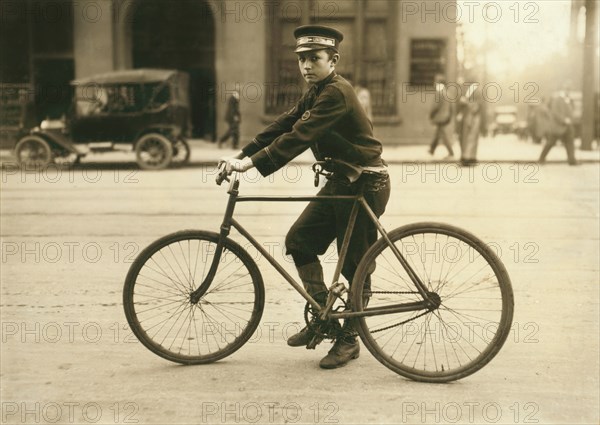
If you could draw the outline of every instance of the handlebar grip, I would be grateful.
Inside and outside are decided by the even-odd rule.
[[[223,181],[230,181],[228,177],[228,174],[223,165],[219,166],[219,168],[220,170],[215,180],[217,185],[221,185]]]

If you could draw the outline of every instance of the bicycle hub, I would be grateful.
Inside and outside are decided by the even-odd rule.
[[[435,292],[428,292],[427,295],[428,295],[427,306],[428,310],[431,311],[438,309],[441,304],[441,299],[439,295]]]

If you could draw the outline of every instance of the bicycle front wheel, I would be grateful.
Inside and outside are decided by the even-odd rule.
[[[401,375],[418,381],[431,382],[446,382],[462,378],[479,370],[497,354],[508,336],[512,322],[514,301],[510,280],[505,268],[493,250],[472,234],[453,226],[437,223],[416,223],[399,228],[389,233],[389,238],[430,293],[440,303],[438,308],[362,317],[357,320],[359,333],[366,347],[381,363]],[[384,239],[379,239],[368,251],[358,267],[353,283],[353,304],[356,311],[422,301],[421,297],[406,271]],[[364,305],[363,293],[371,295],[367,306]]]
[[[190,295],[203,281],[209,270],[216,251],[219,235],[212,232],[188,230],[171,234],[159,239],[142,251],[129,270],[124,287],[123,300],[126,317],[134,334],[149,350],[166,359],[183,364],[198,364],[214,362],[235,352],[250,338],[259,324],[264,306],[264,284],[256,264],[245,250],[232,240],[226,239],[217,272],[208,289],[197,304],[191,302]]]

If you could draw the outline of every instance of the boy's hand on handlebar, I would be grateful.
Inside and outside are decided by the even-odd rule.
[[[249,169],[254,167],[252,160],[248,157],[244,158],[245,154],[241,151],[237,156],[231,157],[225,157],[220,159],[217,165],[219,171],[216,178],[216,182],[219,186],[224,180],[229,181],[228,176],[235,171],[240,172],[244,172]]]
[[[233,171],[244,172],[254,167],[254,165],[249,157],[243,159],[239,159],[234,157],[226,157],[228,158],[223,158],[219,161],[218,166],[219,168],[224,170],[227,174],[231,174]]]

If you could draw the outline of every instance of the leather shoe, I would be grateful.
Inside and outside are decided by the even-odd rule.
[[[314,349],[323,339],[323,335],[319,334],[307,326],[297,333],[288,338],[287,342],[289,346],[295,347],[304,346],[308,349]],[[320,327],[321,330],[326,333],[337,333],[341,331],[341,326],[337,320],[331,320],[325,325]],[[310,325],[318,326],[318,321],[313,320]]]
[[[311,341],[315,335],[313,331],[307,327],[304,327],[302,330],[288,338],[287,343],[290,346],[294,347],[307,346]]]
[[[320,362],[320,367],[326,369],[332,369],[344,366],[351,360],[359,357],[360,345],[354,336],[350,338],[341,338],[337,339],[333,346],[325,357]]]

